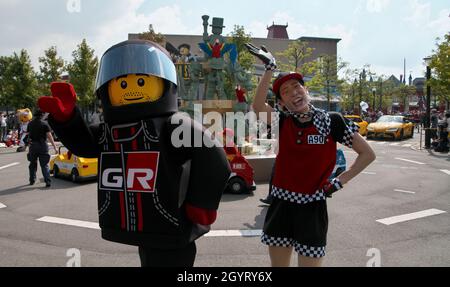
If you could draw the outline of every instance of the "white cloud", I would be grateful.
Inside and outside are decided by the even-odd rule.
[[[447,33],[450,31],[450,11],[449,9],[445,9],[440,11],[438,16],[434,21],[430,21],[427,26],[431,29],[435,31],[440,34]]]
[[[389,5],[390,4],[390,0],[367,0],[366,5],[366,10],[370,13],[379,13],[386,9]]]
[[[127,40],[129,33],[140,33],[148,30],[149,24],[153,24],[155,31],[163,33],[197,34],[202,33],[202,27],[191,29],[182,23],[182,9],[177,5],[164,6],[146,14],[139,11],[145,0],[109,0],[107,10],[100,2],[81,0],[81,13],[71,13],[67,10],[66,1],[54,0],[47,0],[40,3],[34,2],[28,3],[26,9],[19,9],[24,3],[19,0],[1,0],[0,19],[0,38],[8,40],[0,42],[0,55],[10,55],[15,51],[26,48],[30,54],[33,64],[37,71],[38,65],[38,57],[43,55],[44,50],[52,46],[57,46],[58,52],[67,62],[72,60],[71,54],[84,37],[90,46],[95,50],[96,55],[100,57],[104,51],[116,43]],[[16,19],[22,19],[17,21],[6,16],[16,14]]]
[[[353,43],[353,39],[355,34],[355,32],[353,29],[349,30],[345,25],[339,24],[340,25],[332,26],[326,26],[324,29],[323,33],[323,37],[325,37],[340,38],[341,40],[339,43],[341,49],[346,49],[350,48]]]
[[[431,4],[429,3],[421,3],[417,0],[413,0],[411,6],[410,4],[411,10],[410,16],[404,18],[405,21],[410,22],[416,26],[422,26],[428,22],[431,16]]]

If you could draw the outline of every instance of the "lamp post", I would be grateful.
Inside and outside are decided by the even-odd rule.
[[[352,114],[354,114],[355,110],[355,87],[357,84],[357,80],[355,77],[354,82],[352,86]]]
[[[376,105],[375,96],[376,88],[374,87],[373,80],[372,76],[370,76],[369,82],[370,80],[370,85],[372,88],[372,94],[373,100],[372,111],[374,112],[376,109]]]
[[[360,116],[362,113],[361,103],[362,101],[362,80],[365,79],[366,75],[365,70],[364,68],[363,70],[359,75],[359,105],[358,103],[359,111]]]
[[[379,80],[380,84],[380,97],[379,110],[382,111],[382,104],[383,88],[383,80],[381,76],[380,76]]]
[[[427,94],[426,99],[426,110],[425,131],[425,148],[430,150],[431,146],[431,132],[430,128],[431,100],[431,89],[430,85],[431,73],[430,63],[431,57],[427,57],[423,59],[425,61],[426,65],[426,80],[427,78],[426,87]]]
[[[373,111],[375,111],[376,107],[376,88],[374,87],[372,88],[373,102]]]

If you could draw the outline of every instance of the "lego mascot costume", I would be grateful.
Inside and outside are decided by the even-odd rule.
[[[230,168],[223,149],[200,124],[177,112],[176,70],[167,51],[156,43],[140,40],[130,40],[118,44],[107,50],[101,60],[96,82],[96,94],[102,103],[105,121],[97,126],[87,126],[76,104],[76,95],[72,85],[65,83],[51,83],[51,97],[41,97],[38,102],[40,108],[50,114],[49,123],[65,146],[79,157],[99,158],[98,183],[98,211],[102,237],[106,240],[138,246],[142,266],[193,266],[196,253],[195,240],[209,231],[209,227],[215,220],[220,199],[230,174]],[[202,143],[194,145],[194,138],[200,138]]]

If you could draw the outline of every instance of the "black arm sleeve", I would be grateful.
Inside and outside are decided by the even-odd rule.
[[[331,135],[335,141],[340,143],[352,149],[353,137],[354,133],[359,131],[359,127],[351,121],[343,117],[340,113],[334,112],[329,113],[331,120]]]
[[[100,155],[99,147],[97,143],[97,139],[98,127],[88,127],[82,117],[78,108],[76,106],[74,117],[66,123],[59,123],[53,120],[51,116],[49,116],[49,123],[55,133],[61,141],[71,152],[80,157],[91,158],[96,158]]]
[[[174,152],[180,155],[186,160],[190,160],[190,172],[188,188],[186,195],[185,201],[197,207],[206,209],[215,210],[218,208],[221,197],[230,175],[231,171],[225,152],[223,148],[218,141],[212,139],[211,134],[203,128],[203,126],[188,117],[181,117],[182,121],[179,121],[179,115],[175,124],[171,124],[170,132],[176,129],[181,129],[186,132],[190,132],[190,140],[184,142],[188,144],[178,147],[174,147]],[[178,136],[172,139],[172,145],[175,138],[178,139]],[[179,135],[176,131],[175,135]]]

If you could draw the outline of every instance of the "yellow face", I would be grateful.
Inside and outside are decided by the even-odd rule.
[[[148,102],[154,102],[162,97],[164,89],[164,84],[162,79],[154,76],[141,74],[130,74],[128,75],[119,77],[114,79],[109,82],[108,87],[110,101],[112,106],[120,106],[124,105]]]
[[[180,54],[184,56],[188,55],[190,51],[189,50],[187,47],[181,47],[180,50]]]

